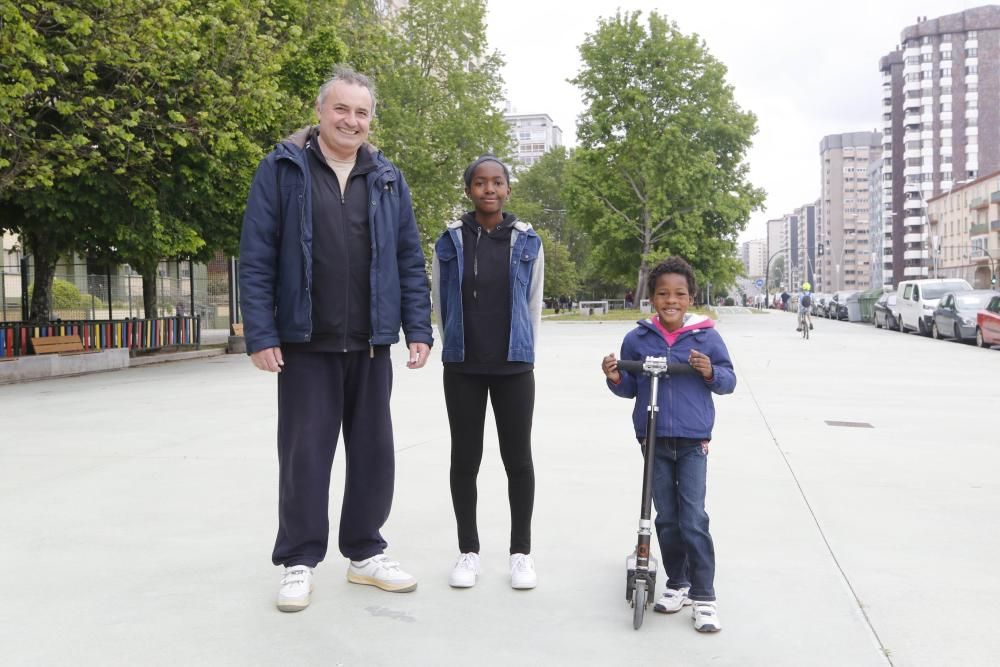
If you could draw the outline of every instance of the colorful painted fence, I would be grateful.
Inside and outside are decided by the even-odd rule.
[[[169,346],[199,346],[201,335],[201,317],[174,316],[170,317],[144,319],[61,321],[43,325],[33,325],[18,323],[0,323],[0,358],[31,355],[30,342],[31,337],[48,336],[76,335],[81,338],[84,348],[88,350],[98,350],[114,348],[125,348],[139,350],[149,350]]]

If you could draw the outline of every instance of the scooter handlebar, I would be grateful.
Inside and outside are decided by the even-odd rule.
[[[663,376],[689,374],[697,374],[696,370],[687,363],[674,362],[669,364],[664,357],[648,357],[644,360],[618,360],[617,367],[620,371],[625,371],[637,375],[656,375]]]

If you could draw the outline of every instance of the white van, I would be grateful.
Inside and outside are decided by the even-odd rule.
[[[933,313],[941,297],[948,292],[968,291],[972,290],[972,286],[964,279],[947,278],[949,279],[928,279],[906,280],[900,282],[897,289],[897,303],[900,331],[916,330],[922,335],[929,335]]]

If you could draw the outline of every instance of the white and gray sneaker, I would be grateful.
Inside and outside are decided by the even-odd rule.
[[[692,613],[694,627],[698,632],[709,633],[721,631],[721,624],[719,620],[716,601],[703,601],[695,600],[691,602],[693,606]]]
[[[689,586],[684,588],[676,589],[667,588],[661,598],[655,603],[654,608],[655,612],[668,613],[675,613],[679,611],[684,607],[692,604],[691,600],[687,597],[689,590]]]
[[[385,554],[379,554],[362,561],[350,561],[346,579],[351,583],[371,585],[390,592],[409,592],[415,590],[417,586],[417,581],[413,576],[400,569],[398,562],[390,560]]]
[[[310,596],[313,589],[313,581],[312,569],[304,565],[297,565],[286,568],[283,575],[277,599],[277,608],[284,612],[296,612],[305,609],[310,603]]]
[[[517,589],[532,589],[536,587],[537,583],[537,578],[532,557],[528,554],[516,553],[510,555],[511,583],[512,588]]]
[[[478,553],[472,552],[467,552],[460,555],[455,564],[449,578],[449,586],[457,588],[467,588],[475,585],[480,571],[480,558]]]

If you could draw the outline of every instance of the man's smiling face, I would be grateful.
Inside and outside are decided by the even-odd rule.
[[[372,96],[366,87],[345,81],[338,81],[333,84],[316,110],[319,121],[320,145],[323,152],[327,157],[343,160],[351,160],[355,158],[358,148],[367,140],[373,110]]]

